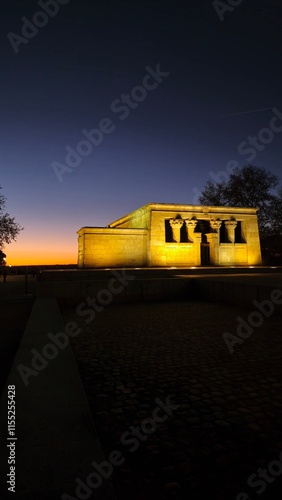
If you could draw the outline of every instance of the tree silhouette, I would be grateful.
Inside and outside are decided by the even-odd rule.
[[[0,266],[2,266],[6,265],[5,258],[6,260],[6,254],[0,250]]]
[[[264,168],[251,165],[247,165],[242,168],[237,167],[226,182],[217,183],[208,181],[199,199],[200,203],[204,205],[246,207],[258,208],[258,219],[263,257],[266,262],[282,259],[282,188],[278,189],[280,179],[279,177],[268,171]]]
[[[15,218],[10,216],[8,213],[5,213],[5,206],[6,198],[0,193],[0,248],[2,248],[5,243],[8,244],[12,241],[16,239],[18,235],[23,228],[19,224],[15,222]]]

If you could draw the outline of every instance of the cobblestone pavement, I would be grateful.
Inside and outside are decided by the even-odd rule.
[[[71,310],[63,310],[64,321],[73,319],[84,329],[72,342],[75,355],[106,459],[113,450],[119,450],[125,459],[123,464],[115,467],[111,477],[118,499],[206,499],[225,500],[282,499],[282,489],[282,456],[282,371],[281,364],[282,344],[281,317],[270,317],[242,343],[234,345],[234,354],[230,353],[222,337],[224,332],[236,334],[238,316],[246,319],[249,313],[246,309],[224,305],[181,301],[137,304],[123,304],[105,308],[103,312],[97,313],[93,322],[88,325]],[[122,444],[121,438],[125,432],[131,433],[130,426],[140,426],[145,418],[151,418],[156,407],[156,398],[165,402],[169,395],[174,405],[179,405],[164,422],[155,424],[155,431],[150,434],[141,431],[138,449],[134,450],[133,442]],[[266,469],[266,476],[259,478],[259,470]],[[251,485],[246,484],[252,474]]]

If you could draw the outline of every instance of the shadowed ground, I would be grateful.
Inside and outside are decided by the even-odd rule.
[[[258,477],[258,468],[267,469],[271,461],[278,460],[282,449],[282,416],[281,317],[270,317],[242,343],[234,345],[234,354],[230,353],[222,337],[224,332],[236,334],[238,315],[247,320],[249,312],[245,309],[226,305],[190,302],[161,302],[113,306],[97,314],[93,322],[87,325],[71,309],[63,311],[64,321],[75,320],[83,329],[80,335],[71,341],[105,456],[114,450],[119,450],[125,459],[123,464],[115,468],[112,478],[118,499],[164,499],[177,498],[229,500],[257,498],[260,488],[265,488],[261,499],[281,499],[282,474],[270,475],[271,484]],[[178,407],[165,422],[157,424],[154,432],[148,436],[141,431],[144,440],[135,451],[130,452],[134,443],[121,443],[121,436],[133,426],[140,426],[144,419],[151,418],[156,405],[155,399],[165,400],[169,397]],[[248,477],[254,474],[252,487],[247,485]],[[238,496],[240,492],[246,492],[246,497]]]
[[[22,297],[27,295],[31,295],[35,294],[36,282],[36,277],[33,277],[30,275],[27,276],[27,281],[24,275],[8,275],[6,283],[3,282],[3,278],[4,277],[0,276],[0,297],[1,299],[5,298],[9,298]]]
[[[0,384],[0,396],[1,394],[7,377],[26,326],[32,307],[33,299],[18,298],[12,299],[2,299],[0,301],[1,332],[0,337],[0,363],[1,367]]]
[[[6,284],[2,281],[4,277],[0,276],[0,360],[1,367],[0,384],[0,396],[3,388],[25,328],[29,316],[31,311],[34,299],[32,295],[35,291],[36,279],[29,275],[27,285],[25,276],[18,276],[8,275]]]

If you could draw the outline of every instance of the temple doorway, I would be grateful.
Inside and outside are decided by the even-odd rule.
[[[208,242],[206,234],[211,232],[210,227],[209,221],[205,220],[199,220],[196,228],[195,231],[200,232],[202,233],[201,248],[201,266],[209,266],[210,264],[210,245]]]
[[[209,266],[210,264],[210,244],[208,243],[201,243],[201,265],[204,266]]]

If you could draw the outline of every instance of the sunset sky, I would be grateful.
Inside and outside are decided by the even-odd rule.
[[[272,137],[260,130],[269,128],[272,117],[277,116],[276,125],[282,129],[281,2],[274,0],[249,0],[226,12],[221,22],[212,1],[132,1],[103,0],[92,2],[85,0],[64,0],[55,13],[41,17],[37,14],[47,2],[9,0],[1,13],[1,113],[0,184],[7,199],[6,209],[24,228],[16,242],[4,247],[8,265],[56,264],[77,263],[77,230],[84,226],[103,226],[143,205],[152,202],[196,204],[201,190],[209,179],[223,180],[227,163],[235,159],[241,167],[250,162],[281,175],[282,131],[276,131]],[[84,155],[71,160],[78,165],[72,168],[66,163],[67,147],[76,150],[79,142],[88,138],[82,132],[100,128],[102,119],[107,131]],[[34,18],[45,25],[35,30],[23,26]],[[256,142],[257,146],[248,145],[249,136],[257,137],[260,132],[265,142]],[[58,173],[58,164],[65,165],[68,171]],[[158,67],[164,77],[153,77]],[[27,35],[30,39],[13,37]],[[144,90],[145,81],[151,88]]]

